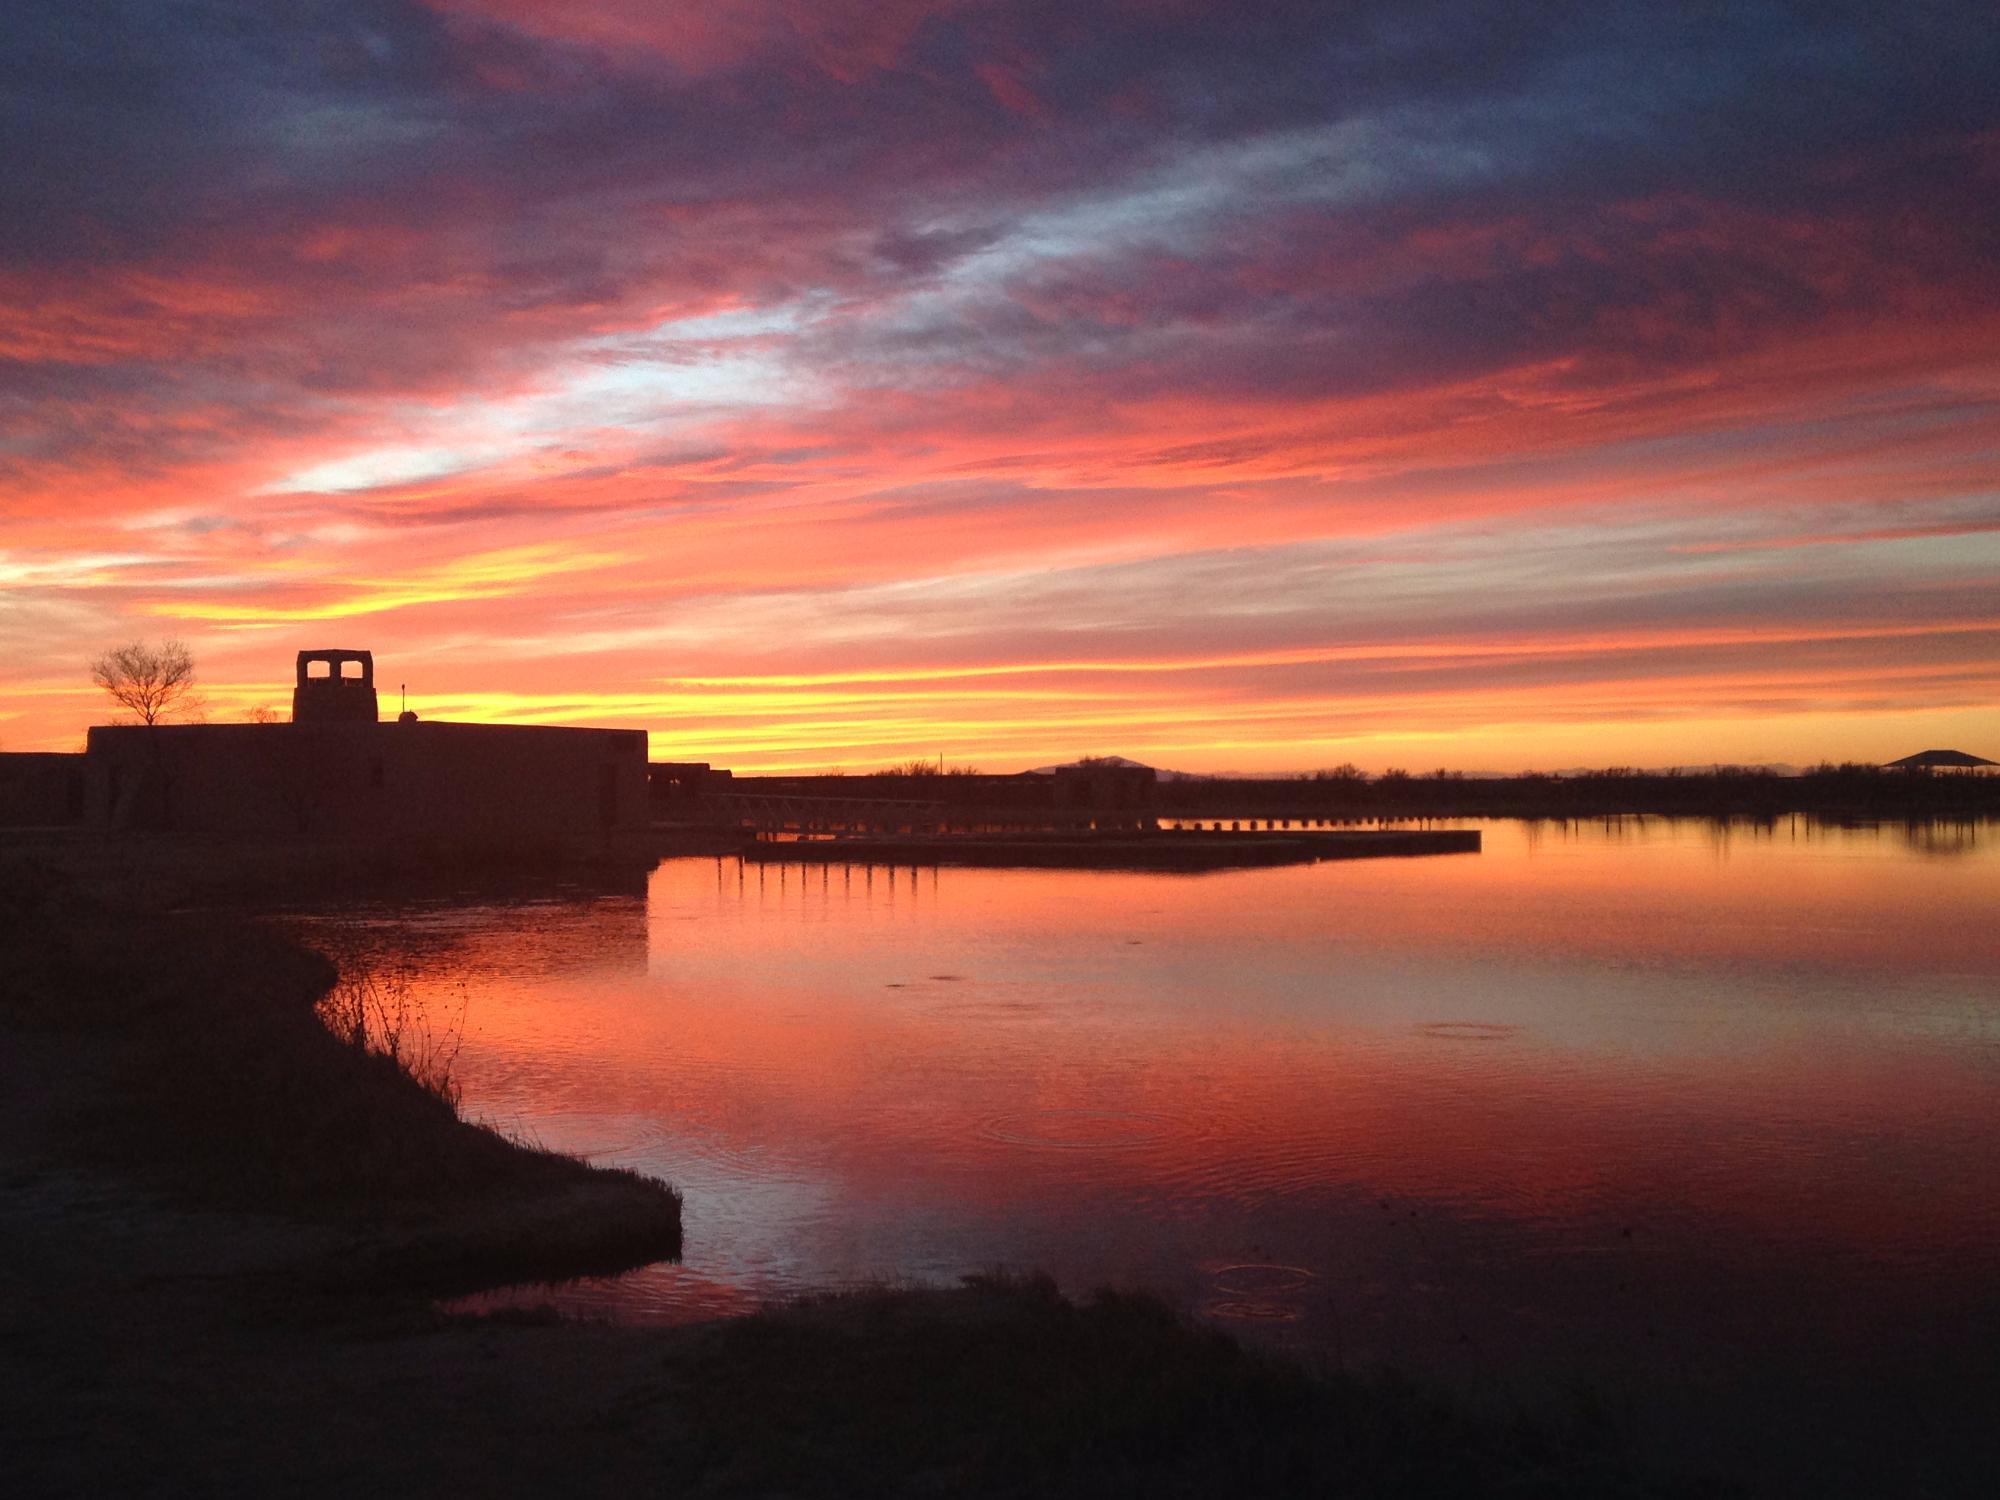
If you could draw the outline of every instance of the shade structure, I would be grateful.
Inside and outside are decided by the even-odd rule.
[[[1937,769],[1972,769],[1996,767],[1999,763],[1957,750],[1928,750],[1888,763],[1886,769],[1922,770]]]

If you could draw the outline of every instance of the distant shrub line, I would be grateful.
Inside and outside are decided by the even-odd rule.
[[[1578,817],[1632,814],[1771,817],[1791,813],[1897,819],[1961,816],[2000,816],[2000,776],[1917,775],[1866,765],[1828,763],[1794,777],[1754,768],[1719,767],[1712,771],[1650,772],[1621,767],[1564,776],[1537,774],[1479,779],[1443,769],[1418,776],[1396,768],[1373,778],[1349,765],[1287,779],[1180,778],[1160,784],[1157,807],[1162,814],[1187,816],[1300,813],[1334,817],[1413,816]]]

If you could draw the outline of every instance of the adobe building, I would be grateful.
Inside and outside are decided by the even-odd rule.
[[[1158,777],[1153,767],[1114,761],[1087,759],[1074,764],[1057,767],[1053,774],[1053,802],[1058,815],[1085,822],[1094,829],[1150,828],[1155,826]]]
[[[642,848],[651,822],[647,778],[647,734],[637,730],[426,722],[407,712],[391,723],[379,719],[372,656],[363,650],[317,650],[298,653],[292,723],[92,727],[84,757],[83,822],[102,831],[145,830],[191,835],[403,844],[461,852],[523,853]]]
[[[757,798],[773,816],[781,812],[776,803],[828,802],[823,827],[917,827],[929,821],[947,829],[984,830],[1150,831],[1157,828],[1158,774],[1152,767],[1127,762],[1100,760],[1010,774],[879,772],[855,776],[831,775],[750,776],[725,780],[730,774],[710,772],[694,786],[694,795],[675,805],[663,799],[659,784],[661,767],[655,766],[655,797],[663,817],[715,815],[715,808],[703,809],[703,797],[732,797],[743,803]],[[796,806],[784,816],[812,820],[810,807]],[[721,811],[723,821],[734,821],[734,808]]]
[[[50,752],[11,752],[0,754],[0,827],[11,828],[74,826],[84,820],[87,787],[85,757],[76,753]]]

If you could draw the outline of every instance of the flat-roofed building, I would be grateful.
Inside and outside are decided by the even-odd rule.
[[[650,827],[646,732],[638,730],[419,721],[414,714],[386,723],[376,717],[372,659],[365,651],[301,652],[293,723],[101,726],[90,729],[84,759],[84,821],[103,830],[151,830],[191,835],[426,844],[463,850],[524,851],[636,846]]]

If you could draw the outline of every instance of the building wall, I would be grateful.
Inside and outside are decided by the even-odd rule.
[[[79,753],[0,753],[0,827],[57,826],[82,822],[85,810],[86,758]]]
[[[1151,767],[1087,764],[1059,767],[1053,774],[1053,800],[1057,808],[1111,813],[1127,811],[1143,814],[1151,811],[1156,802],[1157,772]]]
[[[247,724],[93,728],[88,738],[88,819],[94,826],[239,836],[431,841],[471,848],[518,849],[605,845],[644,831],[649,825],[645,734],[641,731],[414,722],[338,724]]]
[[[673,821],[690,817],[699,806],[699,799],[705,794],[731,791],[734,773],[727,769],[717,769],[704,762],[652,762],[648,768],[651,815],[662,820]]]
[[[1045,773],[914,775],[897,772],[875,772],[852,775],[750,776],[735,777],[732,784],[704,789],[753,795],[876,799],[943,803],[947,808],[1005,809],[1033,813],[1051,809],[1053,778]]]

